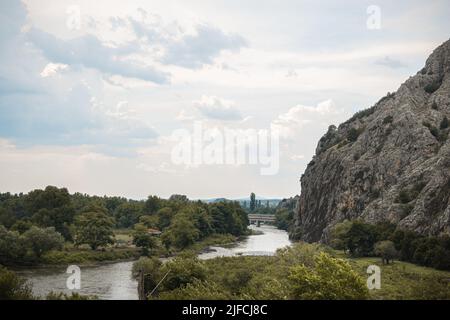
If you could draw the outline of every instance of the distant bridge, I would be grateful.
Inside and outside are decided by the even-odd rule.
[[[250,224],[256,224],[258,227],[261,223],[268,224],[273,224],[275,221],[275,215],[261,214],[248,214],[248,217]]]

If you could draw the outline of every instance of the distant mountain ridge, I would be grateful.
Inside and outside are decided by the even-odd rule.
[[[387,95],[372,107],[357,113],[351,118],[337,127],[331,126],[318,143],[315,155],[307,167],[301,179],[301,192],[295,217],[295,227],[290,236],[307,241],[327,241],[330,229],[337,223],[347,219],[359,218],[370,223],[389,221],[397,224],[399,228],[410,229],[424,235],[450,234],[450,141],[449,134],[450,104],[450,40],[435,49],[427,60],[424,68],[401,85],[397,92]]]

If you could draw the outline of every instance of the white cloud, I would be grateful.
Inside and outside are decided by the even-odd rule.
[[[219,97],[215,96],[209,96],[203,95],[200,100],[194,101],[194,105],[200,112],[203,116],[207,118],[216,120],[233,121],[237,121],[242,120],[242,116],[239,111],[235,106],[234,102],[229,100],[223,99]]]
[[[44,78],[57,74],[59,72],[66,70],[68,67],[68,65],[59,63],[48,63],[39,75]]]
[[[288,138],[295,138],[301,129],[305,126],[309,124],[322,127],[332,123],[341,118],[342,118],[343,110],[337,108],[332,100],[327,100],[317,104],[314,108],[313,106],[298,105],[288,110],[288,112],[279,115],[272,123],[273,128],[279,131],[281,137]]]

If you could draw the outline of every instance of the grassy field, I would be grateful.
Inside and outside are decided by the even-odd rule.
[[[397,261],[388,265],[382,265],[380,258],[347,258],[354,269],[367,279],[367,267],[370,265],[378,265],[381,269],[381,289],[370,291],[371,298],[376,299],[450,299],[450,272],[437,270],[430,268],[418,266],[407,262]]]

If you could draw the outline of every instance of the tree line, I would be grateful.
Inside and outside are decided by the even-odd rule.
[[[209,204],[198,201],[190,201],[185,195],[174,195],[167,199],[151,196],[142,201],[130,200],[122,197],[92,196],[80,193],[70,194],[67,189],[49,186],[42,190],[34,190],[26,194],[16,194],[4,193],[0,194],[0,264],[29,264],[38,263],[43,255],[50,251],[60,250],[68,244],[75,246],[88,246],[93,250],[110,246],[115,242],[115,229],[125,229],[132,230],[133,243],[147,254],[157,246],[161,245],[168,249],[182,249],[211,235],[218,234],[230,234],[238,237],[247,231],[248,220],[246,212],[235,202],[221,202]],[[158,240],[149,230],[155,229],[162,233]]]
[[[383,222],[375,224],[369,224],[359,220],[349,221],[347,220],[335,225],[331,230],[329,242],[332,247],[336,249],[344,250],[352,256],[360,257],[367,256],[380,256],[383,260],[383,262],[388,263],[394,259],[398,259],[420,265],[443,270],[450,270],[450,236],[446,235],[442,236],[423,236],[413,231],[400,229],[394,224],[387,222]]]

